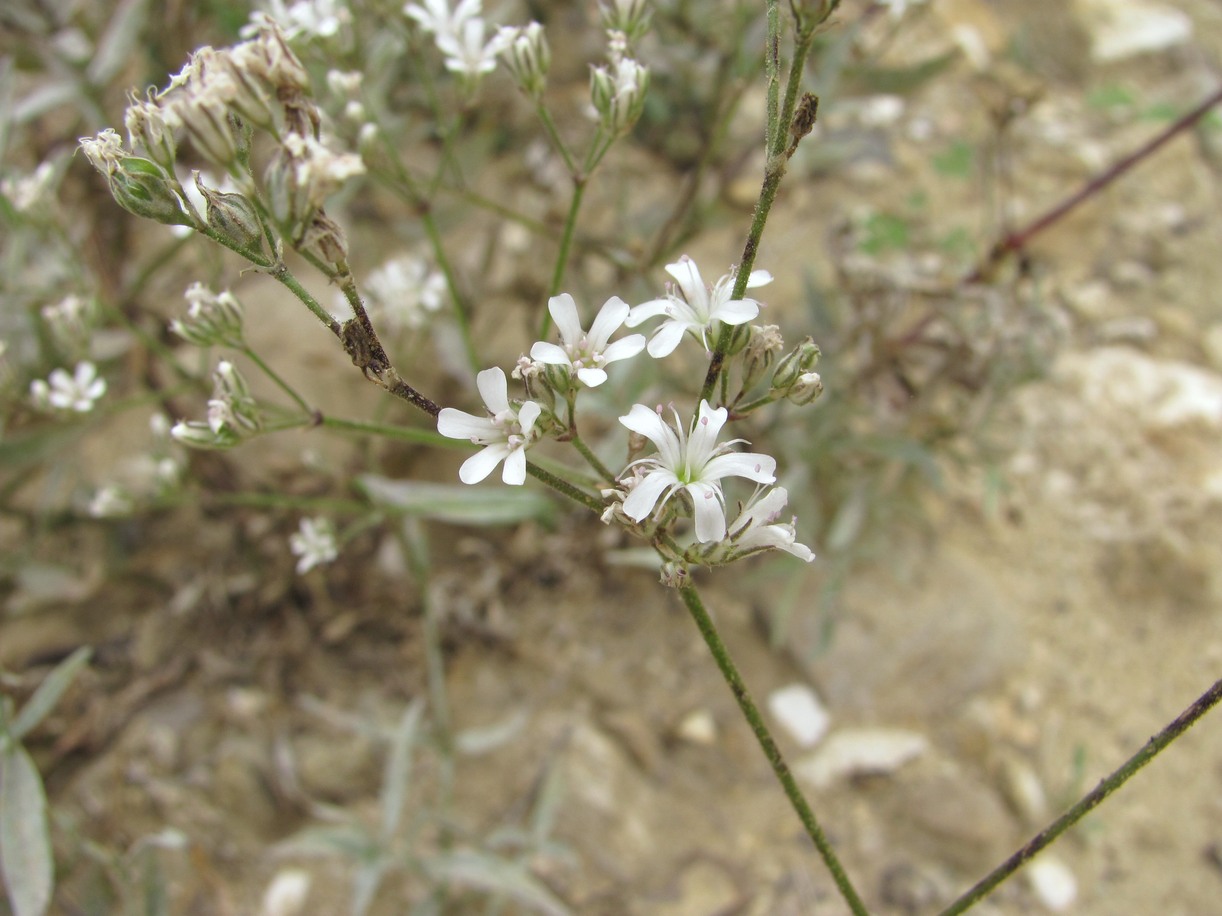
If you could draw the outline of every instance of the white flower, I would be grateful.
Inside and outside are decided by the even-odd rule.
[[[437,34],[436,44],[445,57],[445,65],[448,70],[474,79],[496,69],[497,57],[507,46],[508,38],[498,33],[485,43],[485,22],[480,16],[466,19],[456,33],[447,35]]]
[[[511,406],[508,399],[506,375],[501,368],[495,367],[480,372],[477,376],[477,387],[491,416],[479,417],[451,408],[443,408],[438,415],[438,432],[450,438],[467,439],[486,448],[463,462],[459,474],[461,481],[468,484],[478,483],[488,476],[498,463],[504,461],[502,481],[510,485],[524,485],[526,473],[525,451],[537,437],[536,423],[541,413],[541,407],[533,401],[525,401],[518,409]]]
[[[51,372],[47,381],[37,380],[31,383],[30,394],[35,404],[44,409],[70,410],[84,414],[92,410],[96,402],[105,394],[107,387],[105,380],[98,377],[95,366],[91,362],[83,361],[76,365],[73,375],[69,375],[63,368],[57,368]]]
[[[266,17],[275,21],[283,30],[286,37],[290,39],[303,35],[310,37],[327,38],[335,36],[343,25],[351,21],[351,13],[344,4],[335,0],[299,0],[287,5],[281,0],[270,0],[266,5]],[[262,20],[252,17],[252,24],[242,29],[243,38],[253,34]]]
[[[546,364],[568,366],[573,374],[587,387],[595,387],[607,380],[607,374],[603,367],[609,363],[633,357],[645,348],[645,337],[639,334],[631,335],[608,345],[609,337],[618,330],[630,313],[630,307],[618,297],[608,299],[596,317],[588,334],[583,330],[573,298],[567,292],[549,299],[548,308],[560,334],[561,345],[537,341],[530,350],[530,358]]]
[[[408,3],[404,8],[404,12],[408,17],[416,20],[424,31],[431,33],[436,37],[456,35],[462,28],[465,22],[480,15],[482,11],[482,0],[461,0],[453,11],[450,10],[448,0],[423,0],[423,5],[416,3]]]
[[[49,161],[44,161],[38,165],[34,172],[28,175],[15,175],[0,180],[0,195],[4,196],[18,213],[29,214],[49,201],[50,196],[49,192],[55,176],[55,166]]]
[[[651,318],[664,315],[667,319],[656,330],[648,346],[648,353],[655,358],[665,357],[675,350],[687,331],[699,336],[707,351],[709,347],[708,336],[719,322],[731,325],[740,325],[755,318],[759,314],[760,303],[753,299],[730,300],[736,274],[732,272],[723,276],[710,288],[705,284],[695,262],[685,254],[678,262],[667,265],[665,269],[675,279],[682,298],[670,287],[665,298],[648,301],[633,308],[626,322],[628,327],[634,327]],[[748,276],[747,289],[763,286],[772,281],[771,274],[763,270],[755,270]]]
[[[881,5],[889,9],[891,17],[897,19],[903,16],[909,6],[920,4],[924,0],[877,0]]]
[[[722,540],[726,533],[724,498],[720,483],[722,478],[736,476],[766,484],[774,482],[775,459],[759,453],[732,453],[727,450],[741,439],[715,446],[716,439],[728,416],[726,408],[712,409],[706,400],[702,400],[690,434],[685,434],[677,415],[674,429],[662,421],[658,413],[640,404],[634,405],[627,416],[620,417],[620,422],[629,429],[653,441],[659,454],[632,463],[629,467],[648,469],[624,499],[623,511],[638,523],[679,491],[686,491],[692,502],[697,540],[702,543]]]
[[[768,549],[779,549],[810,563],[816,555],[807,547],[796,542],[796,531],[792,520],[788,523],[775,523],[788,499],[787,490],[782,487],[760,490],[751,498],[728,528],[727,544],[731,544],[736,555]]]
[[[388,330],[393,333],[403,329],[418,329],[428,321],[428,316],[442,308],[447,287],[445,277],[441,272],[431,269],[425,259],[405,254],[388,260],[368,275],[364,287],[367,299],[367,307],[371,315],[383,320]]]
[[[333,525],[328,519],[320,517],[311,519],[303,518],[300,523],[298,531],[289,537],[291,552],[299,558],[296,567],[297,574],[304,574],[316,566],[333,562],[338,556],[337,536]]]
[[[109,518],[125,516],[132,512],[133,504],[131,497],[119,487],[115,485],[106,485],[96,491],[88,504],[87,511],[92,518]]]

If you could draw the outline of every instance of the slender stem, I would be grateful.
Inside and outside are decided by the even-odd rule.
[[[420,220],[428,238],[436,261],[445,278],[453,306],[452,312],[459,329],[469,367],[474,373],[481,369],[480,357],[472,336],[470,322],[470,308],[459,287],[457,275],[447,255],[440,231],[430,207],[422,207],[420,214]]]
[[[271,276],[291,291],[334,334],[339,338],[341,331],[341,325],[301,284],[282,262],[270,269]]]
[[[576,174],[578,170],[570,152],[560,135],[549,112],[539,99],[535,99],[535,109],[538,116],[552,145],[564,160],[566,167],[571,174]]]
[[[466,440],[456,440],[445,437],[431,430],[339,418],[324,415],[319,423],[324,427],[340,431],[380,436],[384,438],[442,447],[459,448],[470,447]]]
[[[867,911],[795,780],[782,754],[750,694],[699,595],[693,585],[679,587],[680,594],[756,738],[763,752],[808,834],[814,843],[846,902],[855,916],[866,916]]]
[[[569,209],[564,227],[549,289],[549,298],[558,295],[562,284],[578,216],[585,190],[587,176],[579,173],[574,173],[572,177],[574,187]],[[550,310],[545,310],[540,326],[539,339],[546,340],[551,329],[551,319]]]
[[[312,409],[300,394],[293,388],[277,373],[254,351],[248,346],[244,345],[240,351],[250,360],[299,406],[301,410],[307,414],[312,413]]]
[[[1174,720],[1144,745],[1141,749],[1058,819],[1039,833],[943,911],[939,916],[956,916],[971,907],[1104,800],[1191,726],[1222,699],[1222,680],[1219,680]]]
[[[608,483],[614,483],[616,477],[587,445],[575,431],[570,431],[569,441],[582,455],[596,472]]]
[[[527,462],[527,473],[564,495],[597,513],[601,513],[605,507],[600,500],[576,487],[532,462]]]
[[[979,282],[988,278],[996,268],[1008,255],[1023,250],[1033,237],[1059,221],[1078,206],[1096,195],[1138,163],[1147,158],[1167,142],[1192,126],[1222,101],[1222,86],[1210,96],[1189,112],[1170,125],[1155,137],[1090,180],[1076,192],[1036,218],[1022,228],[1009,234],[993,245],[984,262],[975,268],[964,282],[970,283]]]

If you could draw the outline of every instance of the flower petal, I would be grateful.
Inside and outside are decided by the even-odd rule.
[[[593,321],[588,335],[591,349],[597,352],[603,350],[612,334],[623,325],[631,310],[627,303],[618,297],[614,296],[606,301]]]
[[[775,482],[775,474],[776,460],[770,456],[758,453],[729,453],[716,456],[707,463],[700,475],[704,481],[713,481],[732,476],[742,477],[758,483],[770,484]]]
[[[446,407],[439,412],[437,420],[438,432],[446,437],[481,442],[491,436],[495,437],[500,435],[500,431],[487,417],[478,417],[456,409]]]
[[[746,286],[748,288],[754,288],[765,285],[773,281],[773,276],[766,270],[753,270],[749,276]]]
[[[527,462],[524,449],[519,448],[512,451],[506,456],[501,480],[508,485],[520,486],[525,483]]]
[[[639,522],[651,513],[661,497],[664,504],[670,493],[663,497],[669,487],[672,491],[680,483],[675,475],[665,468],[658,468],[646,475],[628,494],[623,503],[623,510],[629,517]]]
[[[633,334],[620,339],[602,349],[603,363],[610,363],[634,357],[646,347],[646,337],[641,334]]]
[[[460,468],[459,476],[461,481],[466,484],[474,484],[483,480],[494,470],[496,466],[510,454],[508,444],[504,442],[498,442],[490,445],[466,460]]]
[[[531,401],[525,401],[519,409],[517,417],[519,425],[524,436],[529,439],[535,424],[541,414],[542,410],[541,406],[535,402]]]
[[[606,381],[608,376],[604,370],[595,368],[584,368],[577,370],[576,374],[579,380],[589,388],[597,387]]]
[[[709,315],[709,319],[716,319],[730,325],[740,325],[755,318],[759,314],[760,308],[759,303],[752,299],[742,299],[740,300],[729,300],[714,307]]]
[[[532,345],[530,352],[530,357],[537,361],[553,365],[564,365],[571,366],[572,362],[567,352],[561,347],[555,344],[544,342],[537,342]]]
[[[687,485],[686,489],[691,497],[694,510],[696,540],[700,542],[721,541],[726,535],[726,521],[720,488],[713,484],[702,482],[696,482]]]
[[[504,371],[498,367],[492,367],[477,374],[477,387],[484,402],[493,414],[499,414],[509,409],[507,382]]]
[[[661,325],[650,340],[647,349],[650,356],[654,358],[664,358],[674,352],[683,338],[687,326],[679,321],[671,320]]]
[[[559,332],[562,341],[568,345],[576,344],[584,335],[576,305],[571,295],[567,293],[562,293],[549,299],[548,310]]]
[[[660,298],[647,301],[632,308],[624,322],[627,327],[633,328],[651,318],[667,314],[672,302],[671,298]]]

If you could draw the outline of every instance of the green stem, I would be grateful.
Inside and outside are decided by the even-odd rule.
[[[335,335],[339,337],[341,333],[341,325],[301,284],[282,262],[269,269],[271,276],[291,291]]]
[[[850,909],[857,916],[867,916],[867,911],[795,780],[782,754],[749,692],[697,591],[693,585],[679,587],[679,592],[717,664],[724,678],[791,804],[816,847]]]
[[[785,103],[782,110],[779,99],[779,14],[775,0],[768,0],[768,42],[766,52],[766,70],[768,82],[765,175],[735,279],[730,299],[741,299],[744,295],[766,223],[787,166],[786,139],[789,134],[798,91],[815,32],[814,26],[804,25],[799,32],[787,84]],[[710,399],[720,375],[734,327],[722,324],[701,391],[701,398]]]
[[[956,916],[975,904],[1104,800],[1190,727],[1222,699],[1222,680],[1219,680],[1174,720],[1144,745],[1141,749],[1058,819],[1039,833],[943,911],[939,916]]]
[[[300,394],[293,388],[260,357],[249,346],[243,345],[241,351],[250,360],[299,406],[301,410],[307,414],[312,414],[312,409]]]
[[[569,440],[572,444],[602,478],[606,482],[614,484],[616,477],[584,442],[575,431],[570,431]]]
[[[561,156],[570,174],[577,174],[578,170],[570,152],[560,136],[552,118],[546,108],[539,99],[535,99],[536,112],[552,145]]]
[[[572,198],[564,227],[549,289],[549,298],[558,295],[563,279],[569,255],[578,215],[584,194],[587,176],[575,172],[572,177],[574,186]],[[545,309],[538,336],[538,340],[547,340],[551,328],[551,312]]]
[[[378,436],[389,439],[436,446],[455,448],[466,448],[470,445],[464,440],[456,440],[445,437],[434,431],[416,428],[323,416],[320,422],[323,427],[340,431]]]
[[[594,496],[588,494],[564,480],[540,467],[532,462],[527,462],[527,470],[529,474],[555,490],[600,515],[604,508],[602,502]]]
[[[480,357],[471,333],[470,320],[470,308],[460,290],[456,273],[446,253],[442,238],[431,210],[424,206],[420,213],[421,224],[424,228],[438,266],[446,280],[453,305],[452,311],[461,335],[468,364],[472,372],[478,372],[481,367]]]

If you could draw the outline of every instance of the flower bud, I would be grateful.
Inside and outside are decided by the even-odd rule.
[[[648,29],[652,12],[647,0],[600,0],[600,9],[604,27],[608,30],[622,33],[630,42],[640,38]]]
[[[774,391],[787,392],[795,383],[801,374],[812,369],[819,359],[821,352],[812,338],[808,337],[780,360],[772,378],[771,386]]]
[[[501,27],[497,37],[505,44],[504,59],[519,88],[537,100],[545,90],[550,61],[550,52],[541,23],[533,22],[524,27]]]
[[[752,326],[750,339],[744,351],[742,390],[746,391],[755,386],[774,362],[783,345],[783,340],[776,325]]]
[[[329,264],[338,264],[348,260],[348,246],[345,233],[340,225],[320,210],[314,216],[296,246],[297,250],[311,254]]]
[[[79,139],[79,147],[93,166],[104,175],[111,176],[117,171],[121,160],[126,157],[127,153],[117,132],[109,127],[93,137],[83,137]]]
[[[157,102],[150,91],[150,97],[142,100],[132,95],[124,117],[129,143],[135,150],[137,145],[143,148],[151,159],[169,172],[173,171],[176,160],[177,142],[174,132],[181,127],[181,122],[171,106],[164,107]]]
[[[804,406],[816,400],[823,392],[823,386],[820,375],[814,372],[807,372],[801,374],[790,388],[786,396],[789,401],[798,406]]]
[[[227,290],[217,294],[196,281],[187,289],[185,296],[189,303],[188,312],[186,319],[171,321],[170,328],[174,333],[196,346],[222,345],[237,348],[242,345],[243,310],[239,301]]]
[[[631,58],[625,57],[614,63],[615,73],[611,73],[607,68],[599,66],[591,68],[591,98],[603,128],[609,133],[617,135],[631,128],[643,111],[645,96],[649,82],[649,70]]]
[[[208,224],[242,251],[254,254],[262,254],[263,235],[261,222],[254,204],[242,194],[223,192],[208,188],[201,180],[199,172],[194,172],[194,182],[206,201],[206,217]]]
[[[170,431],[170,435],[174,440],[187,447],[201,449],[226,449],[238,445],[241,439],[227,427],[223,427],[219,432],[215,432],[208,423],[197,421],[185,421],[175,424]]]
[[[109,185],[112,194],[119,205],[136,215],[170,225],[191,225],[190,218],[184,210],[172,182],[162,168],[151,160],[135,157],[125,157],[120,160],[117,170],[110,174]]]

